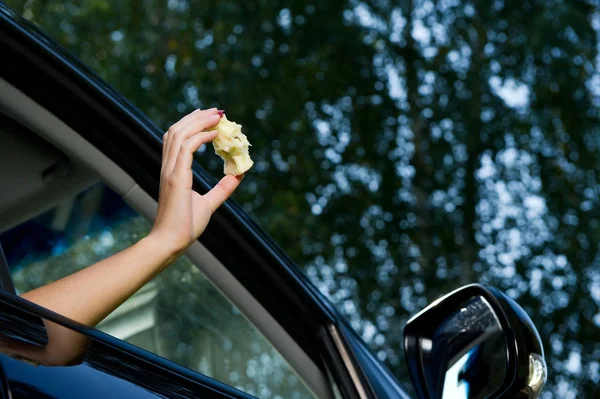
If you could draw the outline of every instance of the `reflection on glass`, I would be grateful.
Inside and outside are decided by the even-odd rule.
[[[499,321],[489,304],[484,298],[478,296],[468,300],[456,311],[443,321],[435,331],[430,342],[422,344],[427,365],[426,370],[431,383],[429,388],[433,397],[445,399],[481,399],[486,398],[498,390],[501,386],[505,378],[507,370],[507,350],[506,341]]]

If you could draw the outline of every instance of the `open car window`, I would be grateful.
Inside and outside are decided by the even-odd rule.
[[[281,356],[256,328],[226,299],[186,257],[182,257],[179,261],[164,271],[100,323],[97,328],[102,331],[253,395],[266,398],[277,397],[312,398],[312,394]],[[79,194],[61,201],[57,206],[0,234],[0,241],[5,243],[13,281],[18,293],[26,292],[64,277],[116,253],[133,244],[149,232],[152,224],[131,209],[122,199],[103,183],[97,183]]]

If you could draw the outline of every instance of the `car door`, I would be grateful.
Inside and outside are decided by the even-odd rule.
[[[333,397],[337,389],[344,398],[405,397],[405,392],[394,378],[366,348],[364,344],[347,326],[333,307],[317,290],[278,246],[234,203],[227,202],[215,215],[199,242],[191,248],[189,256],[200,261],[196,264],[219,291],[223,292],[280,352],[287,362],[309,386],[316,397]],[[0,104],[29,127],[54,142],[65,153],[82,163],[108,184],[109,188],[147,219],[152,219],[158,191],[162,132],[149,119],[63,50],[0,4],[0,22],[5,33],[0,40],[1,52],[12,62],[0,64],[0,83],[5,93],[11,92],[10,101],[0,95]],[[202,194],[215,182],[199,165],[195,165],[195,189]]]

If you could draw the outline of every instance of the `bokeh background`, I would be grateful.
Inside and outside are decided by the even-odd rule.
[[[401,343],[403,326],[407,318],[438,297],[469,282],[489,283],[503,290],[527,310],[541,333],[551,374],[543,398],[598,398],[600,379],[600,155],[600,8],[595,1],[533,0],[398,0],[239,1],[159,0],[7,0],[9,6],[45,31],[165,129],[192,109],[216,106],[226,109],[229,118],[241,124],[252,144],[251,153],[256,164],[234,198],[287,252],[348,319],[380,359],[408,386]],[[222,161],[207,150],[198,159],[214,176],[222,175]]]

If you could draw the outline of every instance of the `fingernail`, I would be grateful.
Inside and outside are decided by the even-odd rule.
[[[224,110],[219,110],[217,111],[220,117],[224,117],[223,116],[225,112]]]

